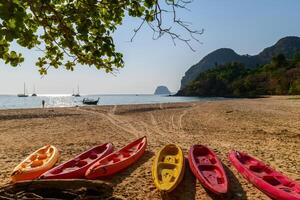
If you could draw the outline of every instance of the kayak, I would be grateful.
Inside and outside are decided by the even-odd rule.
[[[300,200],[300,184],[290,179],[279,172],[273,169],[262,162],[249,155],[248,154],[236,151],[233,151],[229,153],[229,158],[232,164],[237,170],[240,174],[260,190],[266,194],[270,197],[274,199],[287,200]]]
[[[182,149],[177,145],[173,144],[169,144],[162,148],[157,154],[154,160],[152,167],[152,175],[154,182],[155,185],[160,191],[165,192],[170,192],[176,188],[183,178],[184,174],[185,166],[185,157],[184,157]]]
[[[205,188],[218,195],[226,194],[228,191],[228,179],[226,175],[225,171],[221,162],[217,156],[212,150],[205,146],[201,145],[195,145],[190,148],[188,156],[189,165],[191,170],[195,176]]]
[[[96,162],[86,171],[85,176],[86,178],[91,179],[99,179],[113,175],[120,171],[125,169],[134,163],[144,154],[147,144],[147,137],[143,137],[131,143],[119,150],[101,159]]]
[[[55,147],[51,145],[47,145],[37,150],[37,151],[31,154],[18,165],[15,167],[12,173],[11,178],[12,182],[15,182],[27,180],[32,180],[37,178],[42,174],[52,168],[58,160],[59,158],[59,152],[56,147]]]
[[[113,152],[113,145],[110,143],[105,143],[107,144],[100,145],[92,148],[83,153],[68,161],[42,174],[40,178],[45,179],[70,179],[83,178],[85,177],[85,173],[89,167],[99,160],[100,159]]]

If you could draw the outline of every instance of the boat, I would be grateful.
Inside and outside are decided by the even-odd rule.
[[[77,87],[77,93],[75,94],[73,89],[73,93],[72,96],[76,97],[80,97],[79,88],[79,84]]]
[[[23,94],[19,94],[16,96],[21,97],[28,97],[28,95],[26,93],[26,86],[24,82]]]
[[[147,144],[147,137],[143,137],[131,143],[119,150],[107,156],[93,164],[87,171],[85,175],[87,179],[100,179],[106,177],[111,176],[127,168],[134,163],[144,154]]]
[[[85,177],[85,173],[89,167],[99,160],[100,159],[113,152],[114,147],[111,143],[107,143],[105,144],[96,146],[86,151],[72,159],[66,162],[61,164],[58,166],[51,169],[40,176],[41,179],[78,179],[83,178]]]
[[[47,171],[53,167],[58,160],[59,158],[59,152],[57,148],[51,145],[46,145],[31,154],[18,165],[15,167],[11,175],[11,178],[12,182],[17,182],[27,180],[32,180],[38,178],[39,176]]]
[[[267,195],[273,199],[288,200],[300,200],[300,184],[292,180],[286,176],[275,170],[261,161],[245,153],[236,151],[231,151],[229,155],[229,159],[234,167],[236,168],[239,173],[256,187]]]
[[[184,157],[182,149],[177,145],[173,144],[169,144],[164,147],[159,151],[155,157],[152,167],[152,175],[154,182],[155,185],[160,191],[165,192],[170,192],[175,189],[182,180],[184,175],[185,165],[185,157]]]
[[[36,97],[37,95],[35,89],[35,85],[33,91],[33,92],[31,96]]]
[[[84,98],[82,102],[84,103],[82,104],[91,105],[97,105],[99,101],[100,98],[99,98],[96,100],[91,99],[87,98]]]
[[[222,195],[228,193],[228,179],[224,169],[221,162],[217,156],[212,150],[207,147],[203,145],[195,145],[190,148],[188,155],[188,159],[190,168],[193,173],[202,185],[210,191],[218,195]]]

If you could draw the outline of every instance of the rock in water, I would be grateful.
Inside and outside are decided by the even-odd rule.
[[[154,94],[157,95],[170,95],[171,93],[167,87],[165,86],[158,86],[155,91]]]

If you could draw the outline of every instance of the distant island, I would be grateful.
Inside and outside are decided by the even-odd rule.
[[[204,57],[199,63],[188,70],[182,80],[181,88],[176,94],[180,96],[211,96],[234,97],[255,97],[261,95],[293,95],[300,94],[300,37],[287,37],[278,41],[274,46],[267,48],[261,53],[255,56],[240,56],[230,49],[220,49]]]
[[[158,86],[155,91],[154,94],[155,95],[170,95],[171,93],[167,87],[165,86]]]

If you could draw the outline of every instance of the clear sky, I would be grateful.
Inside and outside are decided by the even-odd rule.
[[[195,53],[179,41],[175,47],[169,38],[165,37],[157,41],[153,41],[151,31],[146,27],[138,33],[133,43],[128,42],[138,21],[127,17],[115,34],[115,42],[118,50],[124,53],[125,67],[118,72],[116,76],[84,66],[80,66],[73,72],[68,72],[62,69],[50,69],[46,77],[41,78],[34,64],[40,52],[34,50],[30,51],[15,47],[14,48],[21,51],[25,57],[25,61],[20,67],[14,68],[0,61],[0,94],[14,94],[22,92],[23,82],[26,82],[28,91],[31,92],[34,84],[38,93],[48,94],[52,93],[69,94],[79,83],[81,94],[118,94],[153,93],[157,85],[166,85],[172,91],[177,91],[180,86],[180,81],[186,70],[195,63],[199,62],[202,57],[214,50],[224,47],[233,48],[238,54],[257,54],[265,48],[272,45],[279,39],[286,36],[300,36],[300,28],[299,24],[300,14],[300,0],[195,0],[189,7],[191,11],[182,11],[178,14],[186,21],[192,22],[194,28],[199,30],[205,28],[205,33],[199,37],[202,44],[194,43]]]

